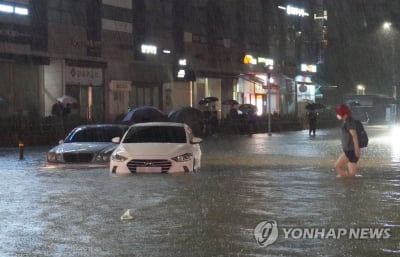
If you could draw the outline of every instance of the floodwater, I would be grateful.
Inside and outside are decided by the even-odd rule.
[[[400,139],[386,127],[372,126],[366,128],[370,136],[370,145],[364,150],[359,170],[361,177],[350,179],[338,179],[331,167],[340,152],[338,129],[317,131],[317,137],[309,137],[307,131],[275,133],[270,137],[264,133],[251,136],[228,136],[207,138],[202,146],[203,154],[201,171],[193,174],[138,174],[122,177],[109,174],[107,168],[83,169],[44,169],[46,151],[51,147],[26,148],[24,160],[18,161],[18,148],[0,148],[0,221],[0,256],[192,256],[399,256],[400,249]],[[299,238],[297,233],[285,238],[284,229],[314,229],[389,229],[390,238],[373,239],[325,238]],[[273,220],[278,223],[279,235],[276,242],[265,247],[258,246],[253,230],[259,222]],[[119,218],[130,208],[134,219],[124,221]]]

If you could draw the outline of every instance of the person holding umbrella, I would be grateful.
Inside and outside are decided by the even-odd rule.
[[[51,114],[60,119],[63,117],[64,110],[64,106],[61,100],[59,99],[57,99],[57,102],[53,104],[51,112]]]
[[[309,127],[309,136],[314,136],[315,136],[316,132],[317,120],[318,114],[317,110],[325,108],[325,107],[323,104],[310,102],[305,107],[308,111],[307,116]],[[312,132],[312,135],[311,134]]]
[[[317,119],[318,113],[316,111],[312,110],[310,111],[309,111],[307,115],[309,127],[309,136],[315,136],[316,131]],[[310,134],[313,133],[313,135]]]
[[[216,97],[209,96],[211,97],[206,97],[200,100],[198,104],[203,106],[204,112],[203,110],[204,116],[204,130],[203,135],[206,136],[213,135],[216,131],[218,124],[217,111],[214,103],[220,99]],[[210,107],[210,103],[211,105],[211,110]]]

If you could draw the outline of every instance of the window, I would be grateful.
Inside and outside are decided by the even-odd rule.
[[[139,127],[135,127],[131,128],[124,139],[124,143],[186,143],[186,135],[184,127],[164,126],[141,126]]]
[[[0,3],[0,15],[1,13],[5,14],[18,15],[24,16],[29,15],[29,11],[28,7],[19,5],[17,5],[10,3]]]
[[[77,26],[85,26],[86,24],[85,5],[85,1],[65,0],[52,0],[48,2],[49,11],[48,9],[48,18],[50,22],[61,24],[69,24]]]
[[[125,22],[132,23],[133,17],[132,18],[133,15],[132,10],[128,9],[111,6],[103,5],[102,12],[102,14],[103,18]]]
[[[65,141],[66,143],[79,142],[111,142],[112,138],[117,137],[122,137],[124,132],[124,129],[120,127],[102,127],[100,128],[89,128],[77,129],[75,130],[69,135]]]

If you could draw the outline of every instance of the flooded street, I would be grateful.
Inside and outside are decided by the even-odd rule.
[[[202,145],[203,154],[201,171],[193,174],[153,174],[125,176],[110,175],[107,168],[83,169],[44,169],[46,153],[51,147],[26,148],[24,160],[18,161],[18,148],[0,148],[0,202],[2,207],[0,211],[0,256],[343,256],[399,256],[400,249],[400,140],[385,126],[365,127],[370,136],[370,145],[364,149],[358,172],[363,176],[352,179],[338,179],[332,168],[334,162],[340,153],[339,129],[317,131],[317,137],[308,137],[308,131],[274,133],[271,138],[266,134],[258,134],[251,136],[230,136],[207,138]],[[347,237],[322,239],[298,238],[296,234],[286,239],[284,231],[295,228],[346,229],[367,228],[390,229],[390,239],[351,239]],[[258,223],[275,219],[279,228],[279,236],[276,242],[266,247],[260,247],[255,239],[254,230]],[[123,221],[119,218],[127,209],[132,209],[133,220]]]

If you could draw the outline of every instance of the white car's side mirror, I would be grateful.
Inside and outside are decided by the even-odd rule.
[[[58,143],[59,145],[64,143],[64,139],[63,141],[62,139],[58,141]]]
[[[120,143],[121,138],[119,137],[114,137],[113,139],[112,137],[112,142],[118,144]]]
[[[194,144],[198,144],[202,142],[203,140],[201,138],[195,137],[191,140],[191,142],[189,143]]]

